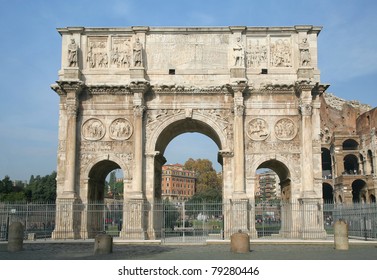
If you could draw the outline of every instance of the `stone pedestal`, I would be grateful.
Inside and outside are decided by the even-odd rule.
[[[145,79],[145,71],[144,67],[134,67],[129,69],[130,72],[130,76],[131,80],[139,80],[144,81]]]
[[[245,81],[246,79],[246,69],[243,67],[233,67],[235,68],[230,68],[230,79],[232,80],[241,81]]]
[[[297,71],[297,76],[298,80],[309,80],[314,78],[314,68],[312,67],[300,67]]]
[[[145,203],[143,199],[133,199],[125,202],[123,208],[123,227],[120,234],[120,239],[137,240],[145,240],[146,236],[144,216],[145,216],[144,209],[144,203]]]
[[[8,240],[8,252],[15,252],[22,251],[23,247],[23,240],[24,234],[23,225],[19,222],[15,222],[10,225],[9,229]]]
[[[349,249],[348,232],[348,226],[346,222],[342,220],[338,220],[334,225],[334,241],[335,249],[340,250],[347,250]]]
[[[81,72],[79,68],[77,67],[70,67],[68,68],[64,68],[63,73],[64,80],[80,80],[81,78]]]
[[[242,233],[242,231],[240,229],[239,232],[231,235],[231,244],[230,242],[231,248],[231,252],[240,253],[246,253],[250,252],[250,238],[248,234],[246,233]]]
[[[326,231],[324,230],[322,202],[318,199],[314,198],[303,198],[299,200],[301,219],[301,223],[299,231],[302,239],[326,239],[327,235]]]

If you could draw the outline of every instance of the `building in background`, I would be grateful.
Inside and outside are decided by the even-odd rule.
[[[275,172],[271,171],[264,171],[264,172],[257,174],[257,182],[255,190],[255,194],[256,198],[265,201],[269,201],[282,198],[281,197],[281,191],[279,183],[279,178]]]
[[[196,186],[196,179],[194,171],[185,170],[181,164],[167,164],[162,167],[162,180],[161,184],[162,194],[162,198],[167,199],[171,201],[180,202],[185,201],[191,198],[195,194]]]

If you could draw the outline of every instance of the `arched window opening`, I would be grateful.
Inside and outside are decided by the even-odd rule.
[[[344,174],[347,175],[355,175],[360,173],[359,168],[358,160],[356,156],[354,155],[346,155],[344,158]]]
[[[323,148],[321,149],[322,167],[322,178],[325,179],[331,179],[332,177],[332,166],[330,150],[325,148]]]
[[[371,170],[371,174],[374,174],[374,168],[373,159],[373,155],[371,150],[368,150],[367,156],[369,164],[370,164]]]
[[[367,186],[364,180],[355,180],[352,184],[352,199],[353,203],[359,203],[366,202],[366,190]]]
[[[348,139],[344,141],[342,146],[343,148],[343,150],[358,150],[358,146],[359,146],[358,142],[354,141],[356,140],[350,139]]]

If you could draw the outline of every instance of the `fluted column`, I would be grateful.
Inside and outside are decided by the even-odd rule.
[[[245,83],[239,83],[238,85],[233,87],[234,93],[234,193],[237,195],[245,194],[245,165],[244,136],[244,113],[245,109],[243,97],[243,92],[247,86]]]
[[[144,150],[143,139],[143,119],[145,108],[143,95],[148,89],[148,83],[144,82],[140,82],[138,83],[134,83],[131,85],[131,89],[134,94],[133,106],[134,116],[134,170],[133,175],[132,194],[132,198],[143,198],[143,166],[144,162],[143,157]]]
[[[76,164],[77,142],[77,118],[79,103],[79,96],[81,92],[83,83],[79,82],[61,82],[60,86],[66,93],[66,103],[65,105],[67,121],[66,126],[66,148],[65,146],[66,159],[65,182],[63,194],[63,198],[72,198],[76,197],[76,175]]]

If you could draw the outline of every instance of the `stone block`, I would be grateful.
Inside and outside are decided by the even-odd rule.
[[[113,249],[113,237],[107,234],[99,234],[95,237],[94,252],[95,255],[100,254],[108,254],[112,253]]]
[[[23,247],[23,240],[24,234],[23,225],[19,222],[15,222],[10,225],[9,229],[8,240],[8,252],[15,252],[22,251]]]
[[[334,225],[334,241],[335,249],[340,250],[347,250],[349,249],[348,230],[348,224],[343,220],[338,220]]]
[[[230,242],[231,248],[231,252],[238,253],[246,253],[250,252],[250,238],[248,234],[247,233],[243,233],[240,229],[239,232],[231,235],[231,244]]]

